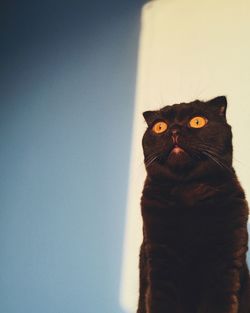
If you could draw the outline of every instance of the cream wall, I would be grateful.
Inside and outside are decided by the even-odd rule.
[[[138,67],[137,90],[135,104],[133,138],[131,158],[129,191],[128,196],[126,229],[124,247],[124,258],[121,284],[120,303],[127,312],[135,312],[138,295],[138,260],[139,246],[142,239],[140,209],[140,197],[145,175],[141,145],[141,138],[146,126],[142,117],[142,111],[149,109],[156,109],[169,104],[181,102],[188,102],[198,98],[205,100],[220,95],[226,95],[228,99],[228,119],[233,128],[234,138],[234,165],[248,196],[250,195],[250,147],[249,143],[250,103],[250,1],[242,0],[209,0],[205,1],[197,0],[160,0],[151,2],[143,7]]]

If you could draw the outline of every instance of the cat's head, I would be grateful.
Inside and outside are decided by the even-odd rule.
[[[206,102],[197,100],[190,103],[181,103],[168,106],[156,111],[145,111],[143,115],[147,123],[148,127],[143,137],[143,147],[146,169],[149,175],[162,178],[166,177],[178,179],[185,179],[209,175],[215,171],[222,172],[230,171],[232,166],[232,138],[231,127],[227,124],[226,117],[227,100],[223,95]]]

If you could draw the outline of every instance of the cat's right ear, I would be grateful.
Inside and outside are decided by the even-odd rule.
[[[214,106],[215,110],[216,109],[220,116],[226,117],[227,104],[227,100],[226,96],[219,96],[215,98],[210,100],[209,103],[209,104]]]
[[[155,120],[155,118],[156,112],[154,111],[145,111],[144,113],[143,111],[143,116],[148,126],[149,125]]]

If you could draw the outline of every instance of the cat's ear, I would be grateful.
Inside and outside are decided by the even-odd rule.
[[[221,116],[226,117],[227,104],[227,100],[225,96],[219,96],[209,101],[209,105],[213,105],[217,110],[217,111]]]
[[[147,124],[150,125],[155,119],[156,115],[156,111],[145,111],[144,113],[143,111],[143,116]]]

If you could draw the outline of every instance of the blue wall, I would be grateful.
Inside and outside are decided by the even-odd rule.
[[[0,201],[0,313],[117,313],[122,311],[118,304],[129,160],[139,32],[140,12],[144,0],[108,1],[15,1],[1,6],[1,59],[0,88],[1,92],[0,113]]]

